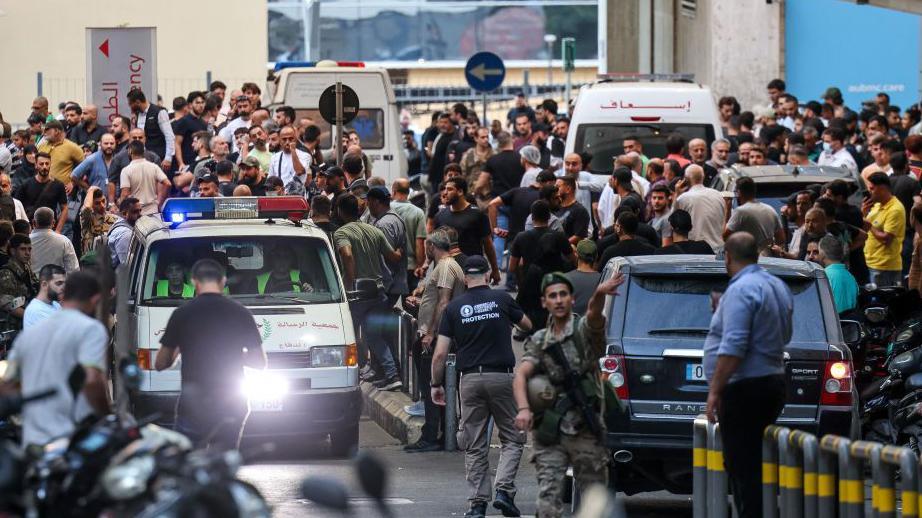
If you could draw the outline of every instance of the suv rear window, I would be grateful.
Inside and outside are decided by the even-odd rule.
[[[712,315],[711,306],[711,292],[724,292],[728,279],[724,276],[642,276],[632,275],[627,293],[627,310],[625,315],[623,336],[635,338],[696,336],[702,339],[707,335]],[[815,279],[786,278],[785,281],[794,295],[793,328],[792,342],[826,342],[826,336],[820,298]],[[671,308],[671,310],[659,310],[654,308]]]
[[[308,237],[250,236],[216,236],[209,237],[182,238],[156,241],[151,245],[144,271],[144,279],[142,287],[143,301],[146,305],[175,306],[190,298],[192,289],[191,268],[198,259],[213,258],[227,269],[227,295],[247,305],[272,304],[301,304],[339,302],[342,296],[333,260],[323,239]]]
[[[582,124],[578,127],[574,148],[576,152],[586,151],[594,155],[588,167],[594,174],[611,174],[613,161],[617,156],[623,154],[623,139],[628,136],[633,136],[641,142],[644,155],[650,158],[664,158],[667,154],[665,143],[667,137],[674,132],[682,134],[687,142],[694,138],[702,138],[710,145],[715,139],[713,128],[710,124],[693,124],[639,123],[637,124]]]

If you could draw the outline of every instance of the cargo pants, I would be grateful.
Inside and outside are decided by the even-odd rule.
[[[599,440],[588,431],[582,431],[576,436],[561,434],[559,443],[551,446],[542,445],[533,438],[534,451],[532,460],[535,464],[538,484],[537,518],[558,518],[562,516],[563,505],[562,498],[567,468],[572,465],[575,480],[581,491],[596,483],[606,485],[608,480],[608,450],[599,444]]]

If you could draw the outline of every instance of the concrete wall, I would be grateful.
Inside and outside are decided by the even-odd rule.
[[[676,18],[676,43],[675,68],[677,72],[695,72],[696,80],[711,87],[716,96],[733,95],[738,99],[744,110],[751,109],[756,103],[767,104],[765,86],[770,79],[783,76],[783,2],[740,2],[736,0],[699,0],[697,14],[693,19],[677,11]]]
[[[157,27],[158,80],[160,93],[168,106],[174,97],[205,87],[206,72],[211,70],[213,79],[224,81],[231,88],[238,88],[244,81],[253,81],[261,86],[265,83],[267,51],[267,9],[265,0],[159,0],[152,4],[134,0],[0,0],[0,42],[6,51],[0,53],[0,110],[5,120],[15,125],[24,124],[33,99],[37,94],[37,72],[43,72],[44,80],[43,92],[55,110],[58,102],[70,100],[85,104],[85,27]]]

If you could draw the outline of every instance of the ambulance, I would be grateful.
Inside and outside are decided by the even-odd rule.
[[[130,350],[134,350],[143,373],[141,386],[132,397],[133,412],[140,417],[159,415],[158,423],[172,425],[175,405],[181,389],[181,354],[173,368],[158,372],[153,367],[168,320],[175,309],[195,295],[189,273],[195,261],[210,257],[227,268],[226,295],[246,306],[253,315],[269,363],[266,370],[247,369],[241,379],[227,379],[227,391],[239,391],[247,398],[251,411],[243,437],[279,438],[285,436],[330,435],[333,454],[346,455],[356,447],[362,399],[358,383],[356,342],[348,302],[376,295],[378,289],[360,281],[356,292],[345,291],[334,253],[326,234],[307,220],[307,204],[301,197],[174,198],[166,201],[161,215],[143,217],[136,223],[128,257]]]
[[[395,178],[406,178],[408,169],[395,95],[387,70],[382,68],[367,67],[361,62],[339,62],[327,60],[318,62],[280,62],[276,64],[267,83],[268,108],[273,114],[276,107],[286,105],[294,108],[298,121],[308,117],[321,131],[321,148],[326,151],[332,150],[336,129],[321,117],[318,106],[319,99],[324,90],[340,81],[355,91],[359,100],[359,109],[355,118],[344,126],[344,130],[353,130],[358,134],[363,151],[372,162],[372,175],[384,178],[389,186]]]

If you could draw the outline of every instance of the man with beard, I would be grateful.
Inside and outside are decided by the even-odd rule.
[[[107,234],[111,226],[115,224],[118,219],[116,215],[107,211],[107,203],[103,191],[95,186],[91,186],[88,191],[82,208],[79,214],[81,233],[82,253],[86,253],[92,250],[96,237]]]
[[[61,308],[59,301],[65,285],[66,273],[62,267],[54,264],[49,264],[42,267],[38,275],[40,285],[38,293],[26,307],[23,317],[23,330],[33,326],[45,320]]]
[[[341,226],[345,223],[340,219],[337,208],[340,198],[349,192],[346,188],[346,176],[344,171],[338,166],[334,166],[326,169],[320,173],[325,179],[326,183],[324,187],[324,192],[330,197],[332,221],[337,225]]]
[[[267,147],[267,141],[268,135],[265,129],[261,126],[252,126],[248,132],[249,141],[253,144],[252,148],[246,149],[241,149],[240,154],[240,163],[247,157],[252,157],[256,159],[260,170],[264,173],[268,174],[272,154]]]
[[[174,155],[175,137],[169,119],[167,110],[157,105],[151,104],[146,98],[145,94],[136,87],[128,92],[127,97],[130,108],[135,117],[135,127],[144,131],[145,145],[148,149],[162,158],[162,162],[156,162],[165,171],[170,171]]]
[[[495,284],[500,281],[500,274],[496,258],[496,254],[491,237],[490,222],[487,215],[475,207],[466,199],[467,183],[462,177],[447,179],[440,196],[442,204],[446,206],[435,215],[434,222],[436,228],[444,226],[451,227],[457,231],[460,249],[466,256],[477,255],[482,255],[488,259],[492,269],[491,280]]]
[[[109,167],[108,182],[108,191],[107,195],[110,203],[116,203],[117,198],[116,193],[120,191],[121,171],[130,164],[132,160],[127,147],[116,153]],[[143,129],[137,128],[133,128],[128,133],[129,141],[138,141],[146,145],[146,135]],[[160,157],[149,149],[145,149],[144,158],[148,161],[155,164],[161,164]],[[177,178],[182,175],[176,175]]]
[[[129,141],[129,133],[131,126],[129,117],[119,115],[112,119],[112,122],[109,131],[115,138],[116,142],[115,154],[117,154],[123,150]]]
[[[99,142],[99,150],[92,154],[75,168],[71,174],[71,180],[80,188],[86,190],[91,186],[95,186],[101,189],[105,190],[108,180],[108,172],[115,154],[116,140],[112,134],[107,133],[103,134]]]
[[[238,181],[239,185],[244,185],[249,188],[252,196],[266,196],[266,186],[265,188],[266,175],[261,169],[259,161],[254,156],[248,156],[241,161],[239,165],[239,173]]]
[[[95,105],[90,104],[82,108],[80,115],[81,122],[69,130],[68,138],[77,144],[81,146],[89,141],[99,142],[101,138],[106,132],[106,128],[98,124],[98,111]]]
[[[15,197],[22,201],[27,213],[31,218],[37,208],[42,207],[47,207],[53,210],[57,216],[58,223],[56,231],[60,233],[67,218],[68,207],[66,193],[64,184],[50,176],[51,157],[45,153],[38,153],[36,160],[36,174],[21,186]]]
[[[238,117],[228,122],[219,133],[226,141],[233,143],[232,152],[238,152],[239,148],[234,137],[235,131],[239,128],[250,128],[250,116],[253,109],[249,97],[242,95],[237,97],[236,105],[236,110]]]
[[[189,110],[187,114],[175,122],[175,148],[180,151],[177,154],[177,171],[190,167],[195,160],[196,153],[193,147],[193,137],[198,132],[207,130],[208,126],[203,117],[205,109],[205,96],[203,92],[195,91],[189,93],[186,99]]]

